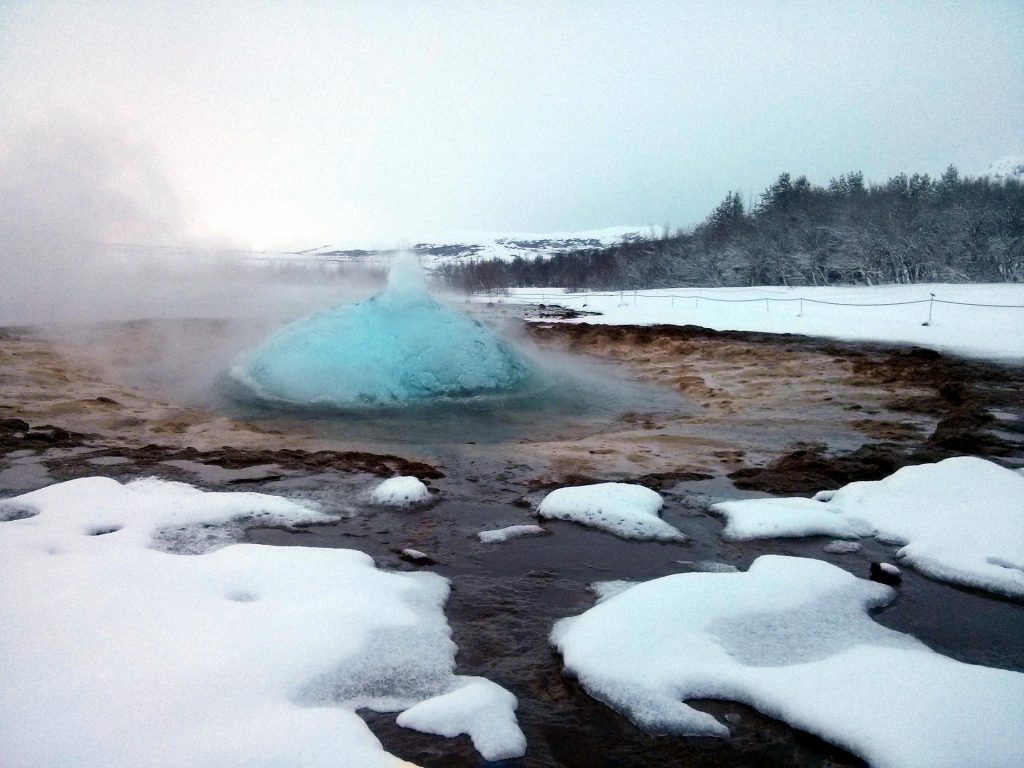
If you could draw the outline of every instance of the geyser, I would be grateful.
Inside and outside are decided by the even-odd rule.
[[[259,398],[286,404],[355,407],[401,405],[435,399],[463,398],[511,391],[523,386],[531,374],[530,368],[507,342],[478,322],[434,300],[429,293],[421,270],[413,255],[403,255],[393,261],[386,289],[369,299],[320,311],[294,322],[274,334],[233,369],[231,376]]]

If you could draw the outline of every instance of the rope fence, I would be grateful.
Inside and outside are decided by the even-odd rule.
[[[508,298],[527,302],[568,304],[583,301],[582,307],[586,307],[591,298],[619,298],[619,306],[625,306],[630,297],[635,307],[640,299],[670,300],[673,309],[677,302],[693,302],[692,309],[700,309],[700,301],[724,304],[764,304],[765,312],[771,313],[771,303],[788,304],[799,302],[799,310],[795,317],[804,317],[804,304],[838,307],[869,308],[899,307],[928,304],[927,318],[921,325],[932,326],[935,304],[942,304],[963,307],[1009,309],[1024,309],[1024,305],[970,302],[942,299],[931,293],[927,298],[900,301],[878,302],[846,302],[797,296],[764,296],[748,298],[726,298],[696,293],[654,292],[622,291],[584,293],[511,293]]]
[[[978,307],[1024,309],[1024,305],[977,303],[941,299],[934,296],[920,299],[894,302],[841,302],[803,297],[776,298],[772,297],[744,298],[721,298],[698,294],[652,293],[642,293],[638,291],[618,291],[620,292],[562,294],[550,293],[519,293],[509,294],[507,298],[547,301],[560,301],[595,298],[620,297],[620,303],[625,304],[627,298],[632,298],[634,304],[640,299],[660,299],[705,301],[719,303],[788,303],[795,302],[835,306],[858,307],[877,307],[902,306],[928,303]]]

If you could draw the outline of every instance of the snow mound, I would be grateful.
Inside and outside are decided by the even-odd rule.
[[[1024,674],[965,664],[937,654],[912,637],[882,627],[870,619],[866,611],[888,603],[895,594],[889,587],[857,578],[821,560],[762,555],[745,573],[681,573],[638,584],[600,603],[579,616],[558,621],[550,637],[570,670],[588,691],[648,731],[727,737],[729,729],[710,715],[687,706],[684,700],[714,698],[738,701],[849,750],[874,765],[907,768],[1016,766],[1024,749]]]
[[[399,726],[451,738],[463,734],[469,735],[477,751],[489,762],[521,757],[526,752],[526,740],[518,725],[514,714],[518,703],[514,695],[492,682],[480,677],[463,677],[455,688],[449,692],[417,704],[401,713],[396,720]]]
[[[448,581],[432,573],[383,573],[366,554],[351,550],[233,544],[199,556],[163,551],[165,530],[226,526],[249,520],[299,524],[331,519],[314,510],[281,498],[253,493],[206,493],[183,484],[149,480],[122,485],[108,478],[93,477],[62,483],[3,502],[2,507],[35,514],[0,524],[0,701],[0,740],[5,768],[75,765],[81,768],[158,765],[166,768],[289,765],[365,768],[392,768],[404,763],[386,752],[355,711],[359,706],[396,711],[461,688],[463,680],[453,674],[456,648],[442,610],[448,595]]]
[[[502,543],[506,541],[524,536],[541,534],[547,531],[540,525],[523,524],[525,525],[514,525],[498,529],[478,532],[477,536],[482,543]]]
[[[386,406],[438,398],[459,398],[512,390],[525,383],[530,371],[509,344],[485,326],[431,298],[413,260],[411,266],[393,265],[387,289],[370,299],[318,312],[282,328],[232,370],[233,379],[259,398],[297,405],[329,405],[345,407]]]
[[[623,538],[650,540],[685,541],[684,535],[670,524],[660,519],[658,513],[663,504],[662,497],[656,492],[640,485],[620,483],[601,483],[591,485],[563,488],[552,491],[541,502],[537,513],[543,518],[568,520],[610,532]]]
[[[374,504],[403,507],[423,503],[430,500],[431,495],[426,485],[416,477],[410,476],[397,476],[386,480],[377,485],[370,493],[370,499]]]
[[[936,463],[903,468],[881,481],[851,483],[838,491],[821,494],[815,499],[795,498],[761,499],[724,502],[711,506],[711,510],[726,517],[725,539],[740,540],[772,537],[825,535],[847,538],[874,536],[882,541],[903,544],[896,556],[934,579],[1024,599],[1024,476],[988,461],[972,457],[956,457]]]

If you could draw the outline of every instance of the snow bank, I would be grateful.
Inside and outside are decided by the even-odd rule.
[[[858,578],[818,560],[763,555],[744,573],[681,573],[632,586],[580,615],[557,622],[551,637],[569,669],[589,692],[649,731],[726,737],[729,729],[712,716],[683,704],[686,699],[718,698],[738,701],[849,750],[874,765],[908,768],[1017,766],[1024,751],[1024,674],[960,663],[937,654],[912,637],[881,627],[866,612],[893,599],[891,588]]]
[[[59,484],[0,503],[0,516],[14,519],[0,525],[0,740],[5,768],[159,766],[163,768],[288,765],[372,768],[403,764],[385,751],[354,710],[361,707],[396,711],[457,689],[464,683],[453,674],[455,649],[443,612],[448,582],[436,574],[380,572],[369,556],[352,550],[234,544],[197,556],[166,550],[182,543],[191,551],[206,538],[188,531],[209,531],[255,519],[289,525],[330,519],[314,510],[280,498],[252,493],[205,493],[183,484],[148,480],[123,485],[107,478],[87,478]]]
[[[514,525],[498,529],[478,532],[477,536],[482,543],[502,543],[511,539],[529,535],[535,535],[547,532],[542,526],[536,525],[525,524],[523,525]]]
[[[658,493],[643,486],[620,483],[601,483],[591,485],[563,488],[551,492],[541,502],[537,513],[543,518],[551,518],[572,521],[613,533],[623,538],[667,540],[681,541],[685,539],[682,533],[657,516],[664,502]]]
[[[370,500],[376,504],[391,506],[408,506],[425,502],[430,500],[431,495],[426,485],[416,477],[410,476],[397,476],[386,480],[377,485],[370,493]]]
[[[678,288],[604,294],[564,294],[560,289],[516,288],[506,300],[528,303],[557,303],[567,307],[603,313],[582,318],[578,322],[617,325],[694,325],[717,330],[734,330],[795,334],[842,339],[910,344],[975,357],[1024,360],[1024,308],[1024,284],[927,284],[862,287],[824,287]],[[965,305],[935,303],[928,326],[930,293],[943,301],[961,302]],[[1015,305],[1007,307],[978,307],[965,304]],[[800,298],[833,304],[800,302]],[[890,306],[864,306],[870,304],[886,304]]]
[[[956,457],[936,463],[903,468],[881,481],[852,483],[835,492],[823,492],[814,499],[796,498],[762,499],[724,502],[711,506],[711,510],[726,517],[725,539],[740,540],[785,536],[827,535],[848,538],[872,535],[883,541],[904,544],[896,556],[933,578],[1017,598],[1024,598],[1024,476],[977,457]]]

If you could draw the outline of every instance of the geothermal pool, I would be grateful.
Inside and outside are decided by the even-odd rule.
[[[234,416],[255,420],[275,430],[301,425],[321,436],[370,442],[430,446],[472,442],[490,443],[586,434],[638,407],[682,413],[692,407],[680,392],[630,379],[614,368],[585,358],[542,350],[524,338],[510,340],[482,320],[433,298],[418,264],[408,255],[395,259],[384,290],[364,300],[320,310],[286,325],[240,358],[217,388],[217,406]]]

